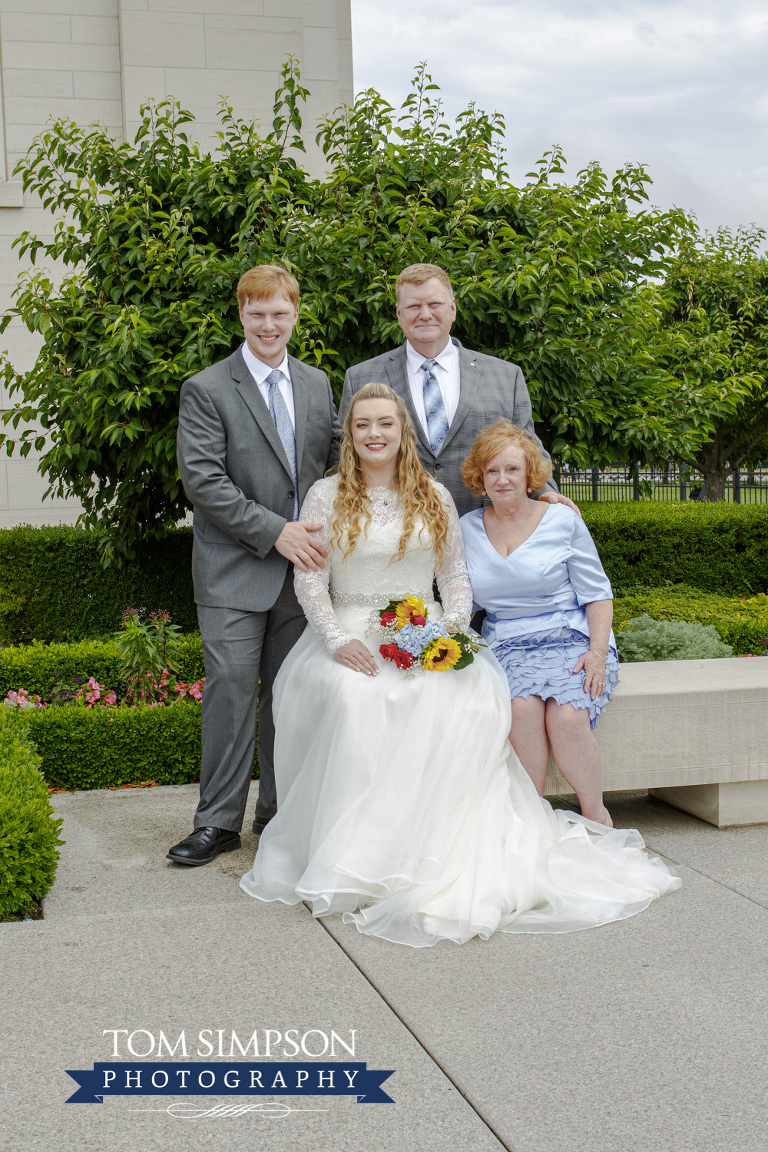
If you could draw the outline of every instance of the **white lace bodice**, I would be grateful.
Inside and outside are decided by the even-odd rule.
[[[403,523],[402,507],[396,493],[384,488],[368,489],[372,518],[366,532],[361,533],[354,550],[345,560],[343,556],[345,540],[338,541],[332,551],[330,545],[330,521],[338,484],[336,476],[318,480],[307,493],[299,519],[323,524],[317,535],[330,553],[325,568],[317,572],[303,573],[295,569],[294,583],[298,600],[312,628],[322,639],[331,654],[350,639],[334,610],[334,606],[384,607],[390,599],[411,595],[422,596],[426,604],[433,601],[433,578],[437,581],[443,608],[445,625],[452,631],[462,631],[469,627],[472,604],[472,594],[457,511],[448,491],[441,485],[436,485],[449,510],[449,530],[443,563],[437,570],[434,550],[426,532],[422,544],[416,527],[402,559],[389,563],[397,551]]]

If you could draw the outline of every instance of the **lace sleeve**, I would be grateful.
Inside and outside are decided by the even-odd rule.
[[[299,520],[320,523],[324,526],[316,535],[329,553],[325,567],[315,572],[305,573],[294,567],[294,587],[298,601],[311,627],[324,643],[330,654],[352,638],[343,630],[333,610],[329,594],[330,566],[330,519],[331,505],[327,483],[319,480],[308,492],[300,512]]]
[[[436,573],[436,579],[444,611],[443,621],[448,629],[453,632],[464,632],[469,628],[473,601],[473,595],[467,567],[462,535],[457,511],[453,499],[445,489],[442,493],[449,515],[449,526],[446,548],[441,567]]]

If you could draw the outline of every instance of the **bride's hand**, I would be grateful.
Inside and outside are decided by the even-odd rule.
[[[363,643],[356,639],[352,639],[336,649],[333,654],[333,659],[345,666],[368,675],[374,676],[378,674],[378,669],[371,653]]]

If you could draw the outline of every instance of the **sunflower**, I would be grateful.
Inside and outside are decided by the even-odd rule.
[[[400,630],[411,621],[413,616],[420,617],[420,624],[426,619],[426,613],[422,597],[407,596],[396,605],[396,628]]]
[[[425,651],[423,655],[423,669],[441,671],[453,668],[462,657],[462,650],[460,645],[456,640],[450,637],[441,637],[433,641]]]

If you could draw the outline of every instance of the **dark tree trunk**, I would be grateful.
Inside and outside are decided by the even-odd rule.
[[[703,477],[706,497],[708,501],[723,501],[725,498],[726,478],[720,470],[716,471],[703,471]]]
[[[727,478],[731,470],[723,455],[723,448],[725,440],[722,429],[717,429],[714,439],[704,444],[697,454],[697,463],[702,473],[707,501],[723,501],[725,497]]]

